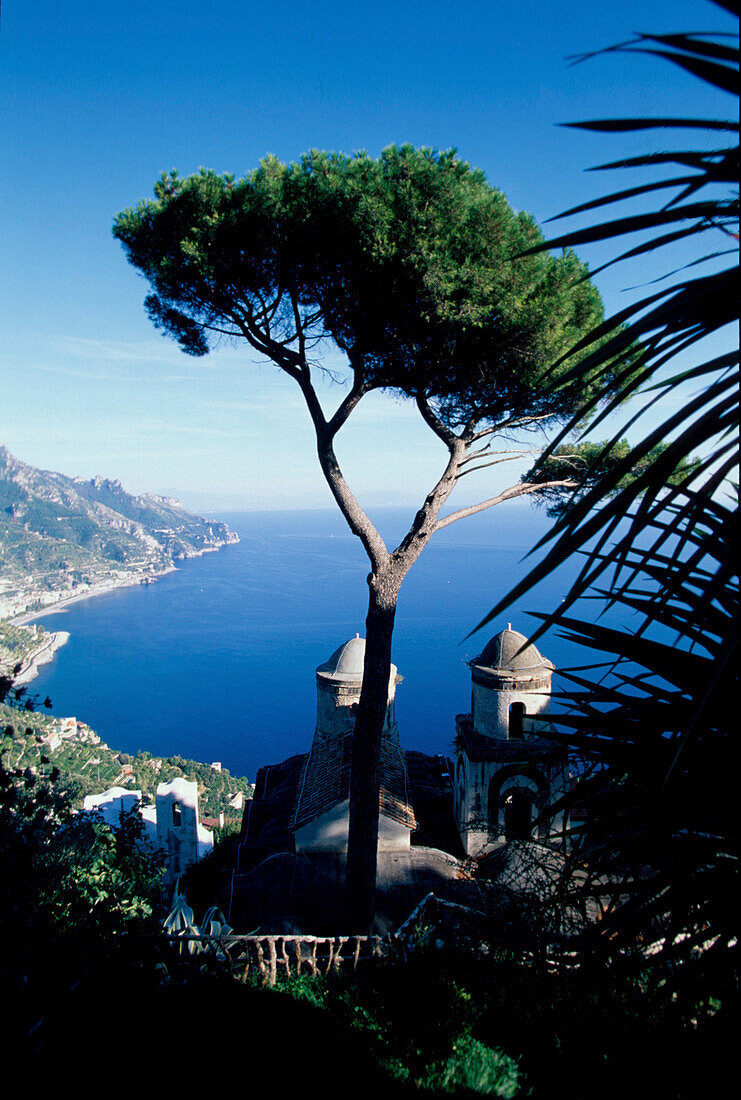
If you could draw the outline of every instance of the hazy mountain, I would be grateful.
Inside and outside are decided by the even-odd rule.
[[[137,496],[127,493],[118,481],[96,477],[88,481],[33,467],[14,458],[4,446],[0,446],[0,616],[20,613],[26,607],[46,605],[93,588],[114,586],[148,579],[173,567],[174,562],[239,540],[225,524],[187,513],[177,500],[148,494]]]

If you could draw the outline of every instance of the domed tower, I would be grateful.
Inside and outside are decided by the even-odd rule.
[[[352,728],[362,687],[365,652],[365,639],[357,635],[336,649],[326,662],[316,668],[317,702],[317,720],[315,737],[321,739],[346,733]],[[392,664],[389,683],[388,702],[383,734],[394,732],[398,740],[398,731],[396,727],[394,706],[396,687],[400,679],[396,666]]]
[[[348,836],[350,769],[355,716],[362,687],[366,640],[357,635],[336,649],[327,661],[316,668],[317,700],[317,722],[312,746],[301,775],[292,823],[296,851],[346,851]],[[405,759],[400,746],[394,706],[396,687],[401,678],[392,663],[390,672],[387,707],[382,737],[380,765],[379,850],[392,850],[410,847],[410,834],[417,825],[407,795],[408,783]]]
[[[501,631],[492,638],[479,656],[470,661],[472,673],[472,699],[471,722],[476,733],[488,738],[507,741],[524,737],[523,719],[525,715],[541,714],[549,709],[551,684],[554,665],[540,654],[536,647],[528,643],[526,638],[508,624],[507,629]]]
[[[456,717],[456,753],[454,795],[456,821],[467,855],[481,855],[511,839],[534,839],[544,842],[560,842],[563,826],[562,814],[545,821],[536,821],[547,806],[565,793],[568,777],[566,752],[544,736],[549,728],[531,718],[549,711],[553,664],[509,624],[489,641],[480,655],[470,662],[472,677],[471,713]]]

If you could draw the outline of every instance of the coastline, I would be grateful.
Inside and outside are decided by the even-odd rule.
[[[36,619],[52,614],[63,613],[67,607],[75,603],[123,588],[153,583],[159,578],[177,570],[174,560],[169,566],[156,570],[149,569],[137,574],[131,574],[124,577],[109,578],[97,584],[93,584],[83,591],[65,596],[33,611],[24,611],[19,614],[8,617],[6,621],[15,626],[26,626],[34,623]],[[240,542],[236,532],[229,532],[229,537],[223,541],[219,540],[213,544],[183,555],[182,560],[203,556],[207,553],[214,553],[225,547]]]
[[[66,596],[34,611],[25,611],[6,620],[9,624],[20,627],[32,625],[40,618],[56,614],[64,614],[69,606],[82,601],[110,593],[119,589],[154,583],[157,579],[178,570],[173,561],[170,565],[155,572],[149,571],[124,577],[110,578],[97,584],[90,585],[85,591]],[[28,684],[38,675],[38,666],[52,662],[55,654],[69,639],[70,633],[65,631],[51,632],[43,645],[26,656],[14,681],[17,686]],[[207,553],[215,552],[240,540],[237,536],[186,555],[186,557],[199,557]]]
[[[176,570],[177,566],[173,565],[156,573],[150,573],[112,580],[108,580],[97,585],[92,585],[81,593],[68,596],[33,611],[25,611],[6,620],[15,626],[26,626],[34,623],[37,619],[53,614],[63,614],[68,606],[97,596],[106,594],[121,588],[133,587],[137,585],[153,583],[157,579]]]
[[[56,651],[68,642],[70,635],[67,631],[60,631],[49,634],[42,645],[24,658],[20,670],[14,678],[14,686],[20,686],[30,683],[38,674],[38,666],[50,663],[54,658]]]

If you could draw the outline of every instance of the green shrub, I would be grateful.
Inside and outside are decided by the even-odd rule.
[[[499,1049],[490,1047],[469,1035],[464,1034],[454,1043],[452,1052],[446,1060],[433,1064],[427,1073],[418,1081],[419,1087],[453,1093],[464,1090],[478,1094],[499,1097],[510,1100],[520,1093],[520,1074],[516,1061]]]

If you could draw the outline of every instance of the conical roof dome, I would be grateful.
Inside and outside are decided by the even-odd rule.
[[[361,684],[363,679],[366,640],[357,634],[337,648],[327,661],[317,667],[316,673],[324,679],[342,683],[354,683]],[[397,667],[392,663],[390,667],[391,683],[397,680]]]
[[[365,650],[365,639],[356,634],[354,638],[350,639],[337,648],[327,661],[315,669],[318,673],[336,680],[361,682],[363,677]]]
[[[509,626],[491,638],[480,655],[470,662],[472,666],[478,666],[498,671],[509,671],[522,674],[532,675],[541,670],[553,671],[554,665],[548,659],[543,657],[535,646],[529,643],[524,635]]]

